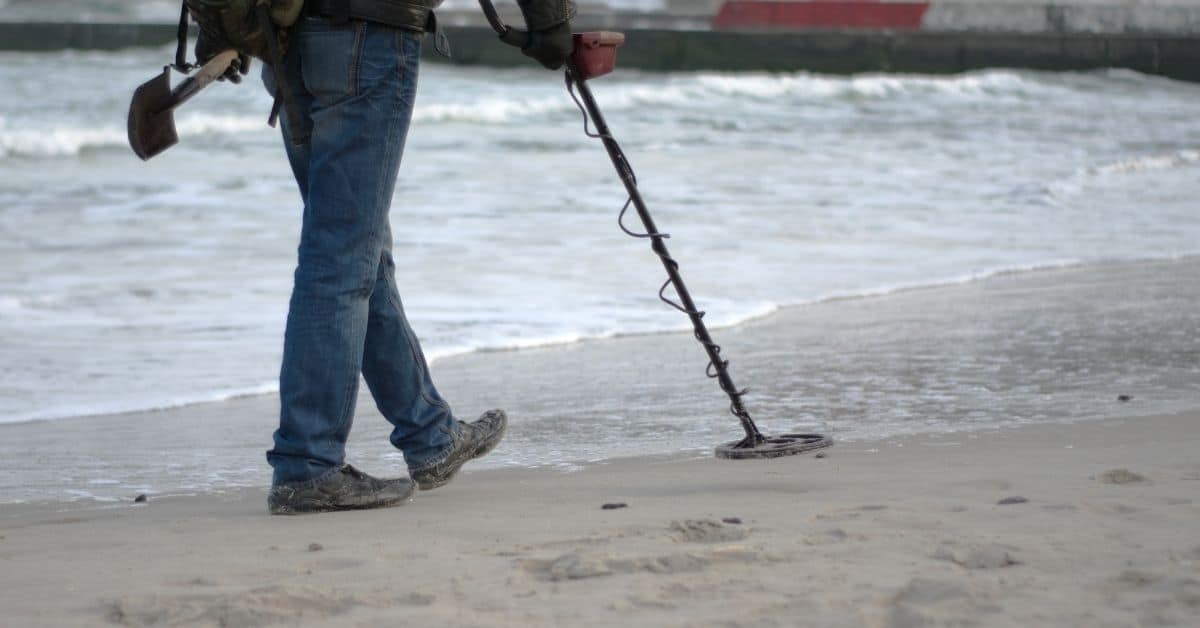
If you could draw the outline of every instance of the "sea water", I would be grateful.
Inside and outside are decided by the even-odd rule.
[[[1116,69],[1072,74],[991,69],[952,76],[681,73],[661,74],[623,70],[594,82],[593,90],[638,174],[643,193],[712,326],[736,325],[788,305],[975,279],[999,272],[1094,262],[1177,257],[1199,252],[1200,86]],[[172,55],[166,48],[118,52],[0,53],[0,302],[0,423],[48,420],[193,404],[274,391],[302,208],[276,131],[265,125],[270,100],[254,76],[241,85],[216,84],[176,113],[181,144],[144,164],[127,147],[124,124],[130,93]],[[391,214],[399,286],[410,317],[432,360],[463,353],[686,328],[686,318],[657,301],[661,269],[644,245],[621,234],[615,218],[626,197],[599,142],[585,136],[583,120],[557,72],[466,68],[426,63],[421,70],[419,95]]]
[[[961,281],[1003,270],[1099,260],[1176,256],[1200,250],[1200,130],[1196,106],[1200,87],[1118,70],[1067,75],[991,70],[952,76],[747,74],[621,72],[594,83],[595,93],[637,171],[642,189],[714,325],[731,325],[786,305],[915,285]],[[130,91],[168,57],[164,49],[110,53],[0,54],[0,318],[0,423],[172,406],[274,390],[301,208],[277,132],[265,125],[270,100],[256,80],[213,86],[176,114],[181,144],[145,164],[126,145],[124,121]],[[430,356],[682,328],[688,321],[657,302],[653,257],[617,229],[614,217],[626,198],[600,144],[584,135],[582,119],[556,72],[426,66],[392,213],[398,280],[407,308]]]

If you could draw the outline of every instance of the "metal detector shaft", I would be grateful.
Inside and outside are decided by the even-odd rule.
[[[752,446],[764,440],[741,400],[741,393],[732,380],[727,367],[728,363],[720,357],[720,347],[713,341],[703,320],[704,313],[697,308],[679,272],[679,265],[670,255],[665,242],[667,236],[659,231],[640,194],[634,174],[622,151],[610,132],[605,120],[587,84],[573,63],[568,63],[568,77],[576,89],[624,185],[651,242],[651,248],[660,258],[679,299],[682,311],[686,313],[692,322],[697,340],[704,346],[710,360],[709,375],[716,378],[731,401],[731,411],[739,420],[746,433],[745,445]]]
[[[746,392],[736,387],[728,371],[728,361],[720,359],[721,348],[712,339],[703,321],[704,313],[697,308],[679,272],[679,264],[671,257],[665,243],[669,235],[659,232],[639,192],[635,174],[611,132],[587,84],[587,80],[612,72],[615,62],[615,49],[624,42],[624,34],[611,32],[574,33],[574,52],[566,63],[567,85],[573,96],[577,91],[582,102],[576,101],[584,111],[586,132],[588,120],[595,125],[597,133],[588,135],[601,139],[619,176],[629,195],[629,200],[622,212],[622,218],[630,204],[634,206],[646,231],[641,234],[632,233],[621,223],[621,228],[631,236],[651,239],[651,247],[663,264],[669,279],[660,287],[659,298],[688,315],[693,325],[695,338],[702,344],[710,361],[705,374],[717,380],[731,401],[730,410],[739,420],[746,434],[742,440],[717,446],[714,453],[717,457],[735,459],[770,458],[797,454],[832,445],[832,439],[820,434],[785,434],[766,437],[760,432],[740,399]],[[490,0],[478,0],[489,23],[505,44],[523,48],[531,41],[529,33],[506,26]],[[670,300],[663,294],[669,284],[674,287],[679,302]]]

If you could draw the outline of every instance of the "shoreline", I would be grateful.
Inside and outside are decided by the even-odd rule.
[[[1060,260],[994,268],[925,283],[910,283],[871,288],[855,292],[836,293],[793,302],[773,303],[763,311],[740,316],[728,323],[712,324],[708,321],[710,330],[723,331],[785,315],[794,310],[843,302],[881,299],[913,292],[944,290],[999,278],[1074,270],[1097,271],[1106,268],[1200,261],[1200,250],[1161,256],[1114,260]],[[39,416],[0,421],[0,429],[10,425],[86,419],[100,419],[177,410],[199,406],[214,405],[251,398],[270,397],[278,393],[276,382],[238,388],[231,392],[219,391],[196,393],[186,400],[158,405],[57,416]],[[497,345],[463,349],[434,350],[426,352],[431,369],[446,360],[515,352],[557,349],[616,340],[690,335],[691,330],[684,321],[678,328],[643,331],[619,332],[604,335],[582,336],[561,340],[537,340],[518,345]]]
[[[950,447],[962,445],[962,441],[1015,438],[1034,441],[1033,432],[1053,433],[1061,437],[1076,426],[1082,426],[1089,438],[1093,432],[1140,421],[1195,420],[1200,424],[1200,401],[1196,406],[1160,414],[1068,418],[1052,422],[982,426],[967,430],[946,432],[920,432],[882,437],[834,439],[832,446],[782,458],[813,458],[822,453],[821,459],[829,457],[839,450],[846,449],[859,453],[876,453],[887,448],[901,448],[915,444],[925,447]],[[458,477],[477,476],[487,481],[501,482],[508,475],[556,475],[566,478],[583,472],[610,467],[646,467],[660,465],[697,464],[710,460],[739,465],[754,465],[756,460],[725,460],[717,458],[712,451],[721,443],[715,443],[707,449],[694,448],[665,454],[639,455],[582,461],[563,466],[512,466],[479,468],[480,461],[466,464]],[[0,503],[0,529],[5,520],[40,515],[80,512],[100,512],[143,507],[144,503],[133,501],[138,495],[129,498],[22,501]],[[147,502],[210,500],[222,501],[260,498],[265,505],[266,489],[265,485],[232,485],[226,488],[185,492],[146,494]],[[403,469],[394,469],[391,473],[380,469],[378,475],[404,476]]]
[[[1200,295],[1200,257],[1187,259],[1081,267],[1009,275],[945,287],[894,292],[886,296],[830,301],[788,309],[716,333],[734,368],[735,383],[752,388],[747,405],[763,433],[824,432],[839,443],[875,441],[917,433],[958,434],[1020,423],[1054,423],[1189,410],[1200,406],[1196,336],[1200,315],[1192,305]],[[463,419],[489,407],[505,407],[514,419],[506,443],[480,464],[484,468],[522,467],[577,470],[615,459],[708,455],[717,444],[741,438],[741,431],[718,387],[703,376],[703,353],[689,333],[621,337],[515,351],[474,353],[439,360],[433,367],[442,392]],[[275,395],[264,395],[159,411],[0,425],[0,502],[120,503],[137,495],[195,494],[226,486],[262,486],[270,474],[263,458],[279,411]],[[362,389],[347,459],[368,472],[387,474],[404,470],[403,458],[385,439],[389,427]]]
[[[837,444],[820,459],[811,454],[763,461],[693,459],[613,461],[566,474],[544,469],[467,470],[453,483],[393,509],[294,517],[268,517],[263,488],[197,497],[151,498],[148,504],[95,510],[5,505],[0,521],[0,602],[13,625],[43,626],[109,621],[121,625],[369,625],[398,620],[439,625],[790,625],[800,613],[814,626],[1189,625],[1200,613],[1200,541],[1192,530],[1200,511],[1199,410],[1166,415],[1025,426],[979,434],[908,436],[877,442]],[[625,503],[626,507],[603,511],[604,503]]]

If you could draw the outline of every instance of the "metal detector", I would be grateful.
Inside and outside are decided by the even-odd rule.
[[[729,361],[721,358],[721,347],[713,341],[703,320],[705,313],[697,308],[679,272],[680,264],[669,254],[665,241],[670,235],[659,231],[639,192],[636,177],[621,148],[610,132],[605,120],[587,84],[587,80],[611,73],[615,67],[616,49],[626,41],[623,33],[599,31],[574,34],[574,53],[566,63],[565,80],[570,94],[584,114],[586,135],[601,140],[628,194],[628,198],[618,218],[619,227],[629,236],[650,240],[651,249],[660,258],[668,276],[659,291],[659,298],[672,307],[687,315],[693,325],[695,338],[703,345],[709,359],[705,375],[716,380],[730,399],[730,412],[737,417],[745,433],[745,438],[717,446],[714,453],[718,458],[738,459],[783,457],[831,446],[833,442],[827,435],[808,433],[794,433],[766,436],[760,432],[741,400],[748,390],[736,388],[728,370]],[[489,23],[504,43],[522,48],[530,42],[528,33],[509,27],[504,23],[490,0],[478,0]],[[644,232],[638,233],[627,228],[623,220],[630,206],[634,207],[644,227]],[[674,287],[678,301],[671,299],[664,294],[669,285]],[[595,127],[595,132],[590,131],[589,122]]]

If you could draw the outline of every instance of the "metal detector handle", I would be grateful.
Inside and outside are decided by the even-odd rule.
[[[528,31],[512,28],[504,23],[491,0],[478,0],[481,8],[487,20],[491,26],[498,34],[502,42],[515,47],[523,49],[529,45],[531,37]]]

